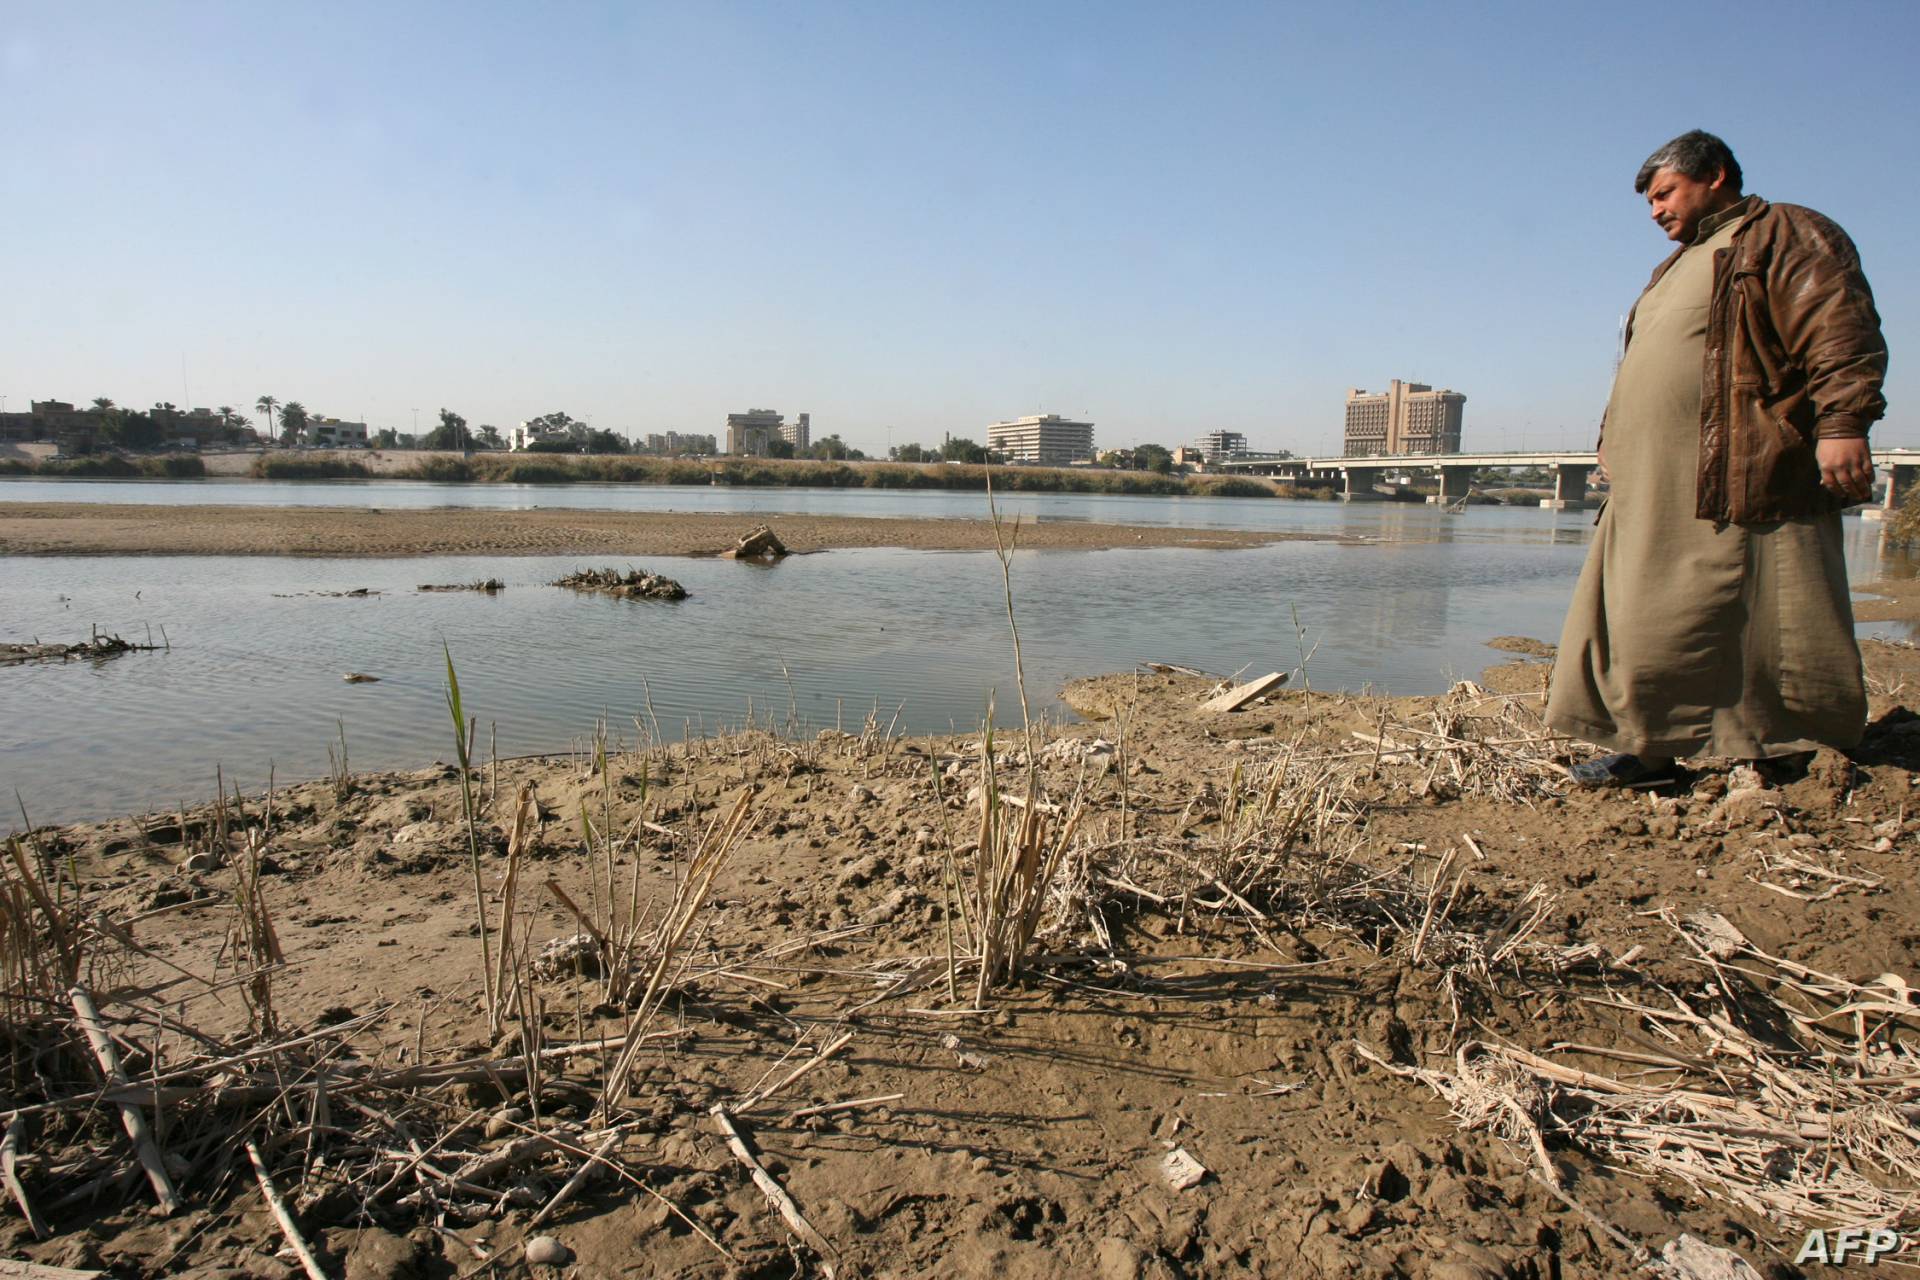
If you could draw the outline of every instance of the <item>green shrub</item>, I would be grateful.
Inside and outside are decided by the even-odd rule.
[[[777,486],[783,483],[780,472],[774,465],[762,461],[730,459],[721,461],[718,472],[724,483],[747,486]]]
[[[18,475],[31,474],[36,470],[31,462],[23,459],[5,458],[0,460],[0,475]]]
[[[300,480],[327,479],[370,479],[370,469],[360,461],[328,455],[270,454],[257,456],[251,466],[251,474],[257,478]]]
[[[137,462],[143,474],[166,478],[202,478],[207,474],[204,462],[199,456],[170,454],[156,457],[143,457]]]
[[[431,455],[420,459],[399,473],[403,478],[435,482],[469,482],[475,479],[475,469],[467,459],[436,455]]]
[[[902,465],[886,465],[865,468],[864,482],[867,487],[894,489],[935,489],[943,487],[940,478],[933,468]]]
[[[709,484],[713,473],[705,464],[695,461],[672,459],[663,462],[657,483],[681,485]]]
[[[582,478],[580,472],[574,467],[559,462],[526,460],[513,463],[506,468],[502,479],[509,483],[532,484],[561,484],[574,482]]]
[[[136,477],[144,474],[140,467],[126,457],[109,454],[93,454],[75,457],[46,459],[39,464],[38,473],[42,475],[81,478],[103,477],[108,478]]]
[[[1265,482],[1243,477],[1194,477],[1188,484],[1189,491],[1207,496],[1238,498],[1266,498],[1278,496],[1274,487]]]

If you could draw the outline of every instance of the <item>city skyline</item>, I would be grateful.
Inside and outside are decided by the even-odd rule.
[[[1904,253],[1906,209],[1920,192],[1911,137],[1884,126],[1920,105],[1899,53],[1920,31],[1911,5],[1862,4],[1879,37],[1863,48],[1840,24],[1770,24],[1750,4],[1564,12],[1498,4],[1431,14],[1363,4],[1332,15],[1230,5],[1191,16],[1139,5],[892,11],[590,5],[558,17],[495,7],[272,9],[126,4],[20,13],[0,40],[0,84],[17,107],[3,183],[17,258],[0,324],[0,391],[16,409],[30,398],[246,406],[265,393],[403,432],[441,407],[502,427],[563,406],[602,430],[705,432],[738,404],[796,404],[866,453],[1048,412],[1099,421],[1103,448],[1239,431],[1254,449],[1339,450],[1344,389],[1391,377],[1463,388],[1475,399],[1464,442],[1475,449],[1586,447],[1605,401],[1620,318],[1667,247],[1630,186],[1639,161],[1668,136],[1698,124],[1726,135],[1758,193],[1822,208],[1858,241],[1894,353],[1882,441],[1907,443],[1905,346],[1920,324],[1920,266]],[[1647,60],[1651,31],[1664,47],[1721,49],[1711,65],[1672,75]],[[164,100],[141,90],[156,64],[170,69]],[[1355,79],[1359,65],[1401,66],[1405,74]]]

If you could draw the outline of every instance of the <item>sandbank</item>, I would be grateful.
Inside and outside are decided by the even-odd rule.
[[[507,510],[479,508],[252,507],[208,505],[50,503],[0,503],[0,555],[118,555],[151,554],[370,557],[446,555],[694,555],[720,552],[757,524],[768,523],[792,552],[885,547],[937,550],[990,550],[994,545],[993,526],[987,519],[864,517],[752,513],[634,512],[562,509]],[[1048,550],[1166,547],[1203,548],[1249,547],[1318,536],[1284,532],[1139,526],[1072,521],[1021,522],[1018,547]]]

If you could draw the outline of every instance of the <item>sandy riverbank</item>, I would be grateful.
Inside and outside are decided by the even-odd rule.
[[[742,513],[624,512],[558,509],[504,510],[473,508],[401,509],[144,505],[63,503],[0,503],[0,555],[127,555],[132,554],[277,555],[344,557],[440,555],[694,555],[721,551],[758,523],[770,523],[791,551],[804,552],[845,548],[896,547],[932,550],[990,550],[994,545],[992,526],[986,519],[860,517]],[[1049,521],[1021,523],[1019,547],[1044,550],[1166,547],[1235,548],[1309,537],[1286,533]]]
[[[221,809],[42,830],[40,865],[72,877],[64,911],[108,962],[86,970],[156,1125],[185,1208],[159,1221],[61,1000],[15,1000],[14,1046],[37,1045],[12,1102],[50,1102],[23,1134],[22,1189],[52,1220],[43,1243],[15,1216],[0,1217],[0,1252],[124,1274],[288,1276],[242,1140],[254,1140],[330,1273],[384,1280],[472,1273],[483,1253],[517,1264],[525,1239],[551,1233],[590,1275],[791,1275],[796,1244],[725,1139],[717,1106],[847,1275],[1406,1277],[1410,1280],[1622,1275],[1683,1232],[1781,1277],[1809,1222],[1844,1213],[1911,1223],[1920,1203],[1897,1171],[1920,1159],[1910,1125],[1881,1122],[1911,1077],[1920,894],[1913,879],[1920,724],[1893,701],[1920,673],[1920,653],[1868,643],[1875,724],[1851,759],[1827,751],[1780,787],[1706,767],[1667,792],[1569,793],[1531,696],[1541,665],[1514,664],[1438,699],[1287,693],[1233,714],[1202,711],[1208,680],[1129,673],[1076,682],[1064,696],[1098,721],[1043,730],[1035,779],[1047,804],[1078,810],[1024,973],[977,1003],[970,953],[985,771],[978,736],[900,740],[883,729],[792,740],[761,732],[586,760],[516,760],[478,769],[480,871],[497,962],[500,919],[515,921],[514,984],[538,1015],[488,1029],[461,785],[448,766],[298,785]],[[646,909],[624,965],[646,979],[654,929],[733,812],[742,819],[653,1018],[634,1024],[639,989],[587,965],[533,963],[553,939],[591,959],[575,910],[614,925]],[[237,870],[251,860],[284,967],[249,987],[234,972]],[[1025,789],[1020,734],[996,740],[999,785]],[[1185,1190],[1169,1186],[1161,1164],[1178,1147],[1206,1170]],[[591,1149],[610,1162],[534,1225]],[[277,1030],[256,1029],[269,986]]]

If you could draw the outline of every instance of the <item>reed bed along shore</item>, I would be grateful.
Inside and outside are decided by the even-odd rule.
[[[1915,1007],[1912,860],[1920,720],[1898,706],[1920,668],[1910,650],[1870,644],[1876,725],[1853,758],[1824,753],[1789,785],[1706,769],[1668,793],[1568,793],[1569,746],[1538,723],[1538,664],[1513,665],[1435,699],[1323,693],[1306,676],[1232,713],[1202,710],[1221,680],[1152,670],[1078,681],[1065,694],[1087,721],[908,739],[887,706],[809,733],[793,709],[754,707],[723,732],[605,722],[555,758],[495,760],[448,672],[449,762],[405,774],[353,773],[271,789],[210,776],[214,802],[178,813],[20,832],[8,842],[0,914],[6,1069],[5,1252],[48,1264],[150,1275],[226,1266],[246,1274],[511,1275],[571,1257],[579,1274],[1054,1274],[1480,1277],[1660,1273],[1662,1248],[1729,1250],[1780,1276],[1809,1225],[1916,1225]]]
[[[550,454],[392,455],[380,466],[350,454],[265,454],[253,459],[252,475],[267,479],[398,478],[442,482],[543,484],[596,483],[778,487],[986,490],[988,467],[960,464],[929,465],[736,458],[689,459],[626,455],[583,456]],[[995,468],[995,483],[1005,491],[1254,497],[1319,496],[1313,492],[1256,478],[1209,476],[1165,476],[1154,473],[1072,468]]]
[[[119,479],[138,478],[163,479],[199,479],[210,474],[203,458],[189,454],[92,454],[70,457],[36,459],[0,457],[0,476],[31,476],[84,479],[95,478]]]

